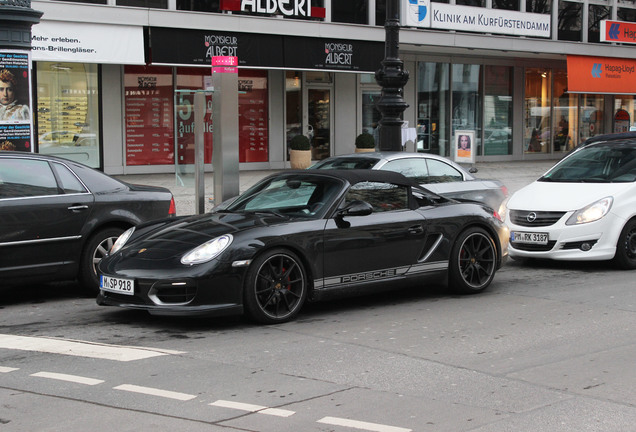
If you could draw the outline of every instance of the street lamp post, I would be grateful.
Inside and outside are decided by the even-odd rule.
[[[385,41],[385,56],[380,69],[376,71],[375,78],[378,84],[382,86],[381,97],[375,105],[382,115],[379,125],[379,149],[385,151],[402,151],[402,113],[408,106],[403,97],[403,88],[409,77],[409,73],[403,67],[403,62],[398,58],[399,44],[399,0],[386,0]]]

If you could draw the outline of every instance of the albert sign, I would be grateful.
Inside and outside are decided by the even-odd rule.
[[[325,18],[326,10],[322,7],[311,7],[311,0],[221,0],[220,5],[220,10],[225,11],[234,11],[245,12],[269,15],[281,15],[289,17],[302,17]]]

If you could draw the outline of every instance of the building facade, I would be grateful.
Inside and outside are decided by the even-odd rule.
[[[193,163],[193,94],[210,89],[212,56],[238,56],[239,124],[238,152],[241,171],[288,168],[288,142],[299,133],[311,138],[313,160],[353,152],[355,137],[362,132],[374,133],[380,116],[374,105],[382,91],[373,78],[384,56],[384,0],[33,0],[31,8],[43,12],[41,22],[33,27],[32,45],[35,143],[37,151],[73,158],[113,174],[174,172],[176,165]],[[414,129],[417,138],[406,147],[456,158],[459,135],[471,137],[474,161],[556,159],[590,136],[633,128],[636,109],[630,69],[636,62],[631,39],[606,39],[611,23],[636,23],[636,3],[632,0],[401,0],[400,58],[411,75],[403,94],[409,106],[404,113],[405,127]],[[211,92],[207,93],[205,150],[206,170],[212,170]],[[602,75],[626,81],[624,86],[584,86]],[[574,73],[583,74],[583,86],[571,86]],[[611,62],[618,62],[619,71],[611,75]]]

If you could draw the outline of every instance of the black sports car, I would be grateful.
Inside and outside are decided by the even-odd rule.
[[[365,290],[395,288],[405,283],[434,280],[447,281],[453,290],[463,293],[479,293],[489,285],[507,253],[508,230],[488,207],[472,203],[462,203],[433,194],[400,174],[388,171],[360,170],[303,170],[278,173],[263,179],[223,210],[130,229],[119,238],[110,255],[99,263],[101,289],[97,303],[144,310],[160,315],[211,314],[217,315],[246,313],[255,320],[264,323],[280,323],[294,318],[306,300],[316,300],[335,295],[358,293]]]
[[[119,235],[131,226],[150,220],[175,216],[175,207],[172,193],[165,188],[127,184],[82,164],[55,157],[24,152],[0,151],[0,287],[29,283],[79,279],[82,287],[95,296],[98,292],[97,263],[108,251]]]

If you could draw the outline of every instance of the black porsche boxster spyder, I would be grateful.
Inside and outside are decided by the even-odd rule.
[[[349,295],[377,289],[394,289],[405,284],[443,282],[458,293],[477,293],[488,287],[507,254],[508,231],[495,211],[484,205],[460,202],[436,195],[396,172],[367,170],[303,170],[278,173],[263,179],[222,210],[205,214],[152,223],[131,228],[120,237],[108,256],[99,263],[100,287],[97,303],[147,311],[159,315],[224,315],[245,313],[255,321],[263,323],[280,323],[293,319],[307,300],[318,300],[337,295]]]

